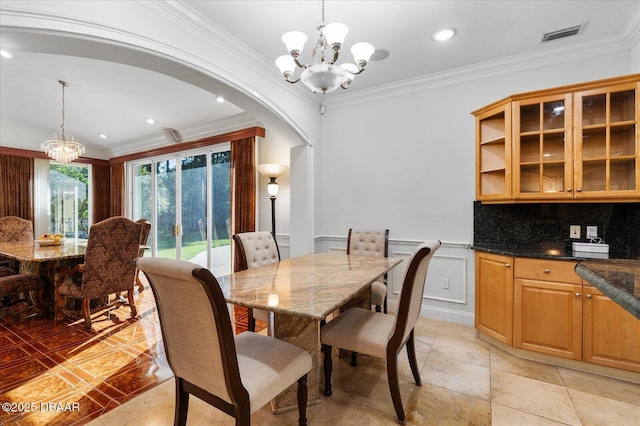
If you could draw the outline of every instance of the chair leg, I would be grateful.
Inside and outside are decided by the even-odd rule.
[[[298,409],[299,413],[298,426],[306,426],[307,424],[306,412],[307,404],[307,376],[306,374],[298,380],[297,397]]]
[[[414,330],[412,330],[407,341],[406,346],[407,352],[408,354],[409,362],[414,379],[417,386],[422,386],[421,379],[416,357],[415,350],[414,334]]]
[[[82,311],[85,321],[85,328],[86,330],[90,330],[92,326],[90,307],[90,299],[85,297],[82,301],[81,308],[82,306]]]
[[[44,305],[43,300],[44,289],[38,289],[36,292],[35,302],[38,309],[38,316],[42,317],[46,314]]]
[[[139,269],[136,269],[135,280],[135,282],[138,288],[140,294],[144,289],[144,286],[140,279],[139,275],[140,273]]]
[[[352,367],[356,367],[357,365],[357,352],[353,351],[351,353],[351,359],[350,364]]]
[[[332,367],[332,346],[322,344],[322,351],[324,354],[324,361],[323,361],[325,381],[324,391],[324,395],[328,397],[332,395],[331,379]]]
[[[376,305],[375,307],[375,311],[379,313],[382,312],[382,307],[380,305]]]
[[[189,400],[189,393],[184,390],[183,384],[183,380],[177,376],[175,379],[176,388],[175,392],[176,392],[175,408],[174,421],[174,426],[185,426],[186,424],[188,408]]]
[[[247,323],[248,331],[255,332],[255,319],[253,315],[253,309],[251,308],[246,308],[248,312],[247,321]]]
[[[63,308],[64,304],[64,296],[58,294],[57,290],[56,289],[55,296],[54,318],[55,322],[56,323],[63,320],[64,318]]]
[[[397,365],[397,354],[394,356],[387,356],[387,372],[390,391],[395,411],[398,418],[403,423],[405,419],[404,410],[402,404],[399,383]]]
[[[131,318],[135,318],[137,315],[137,311],[134,300],[134,289],[132,288],[128,290],[127,291],[127,296],[129,304],[131,311]]]
[[[383,304],[383,310],[384,314],[387,314],[388,313],[387,306],[387,297],[385,296]]]

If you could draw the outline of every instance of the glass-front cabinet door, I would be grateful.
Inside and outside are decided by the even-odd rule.
[[[575,93],[575,130],[576,134],[575,173],[575,198],[612,197],[626,197],[640,195],[640,175],[639,154],[640,150],[639,111],[640,107],[638,96],[640,83],[632,83]]]
[[[573,169],[572,158],[572,108],[571,94],[545,97],[513,102],[513,194],[515,199],[572,198]]]

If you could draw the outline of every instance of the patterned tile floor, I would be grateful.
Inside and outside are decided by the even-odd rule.
[[[94,326],[91,332],[85,331],[81,321],[68,321],[54,325],[52,317],[41,319],[28,316],[32,308],[19,304],[0,312],[0,402],[15,403],[7,410],[0,410],[0,425],[168,425],[173,423],[174,383],[165,359],[152,292],[148,289],[135,296],[140,319],[130,320],[127,306],[112,311],[109,318],[104,312],[94,315]],[[413,384],[405,353],[400,353],[400,384],[408,425],[592,425],[623,426],[640,424],[640,384],[605,377],[516,358],[478,338],[476,331],[471,327],[420,318],[416,327],[416,348],[423,386],[418,388]],[[333,396],[308,409],[309,425],[397,425],[389,394],[384,362],[361,355],[358,368],[349,367],[348,359],[334,357]],[[187,425],[215,424],[234,425],[234,420],[192,396]],[[268,405],[252,415],[252,424],[265,425],[297,424],[295,411],[273,416]],[[12,411],[21,403],[29,403],[29,412],[17,413]]]

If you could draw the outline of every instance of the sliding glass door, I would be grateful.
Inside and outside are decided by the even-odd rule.
[[[209,268],[217,277],[231,272],[230,261],[231,257],[229,236],[230,202],[230,154],[228,145],[222,149],[193,152],[188,155],[174,155],[133,163],[130,169],[132,186],[131,191],[131,210],[133,219],[144,218],[151,220],[152,228],[149,243],[153,256],[186,260]]]

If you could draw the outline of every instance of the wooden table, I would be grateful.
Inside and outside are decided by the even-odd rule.
[[[400,263],[401,259],[360,256],[328,253],[308,255],[281,261],[273,264],[238,272],[218,278],[227,302],[235,305],[266,310],[274,312],[274,337],[289,342],[307,350],[312,356],[312,369],[308,375],[308,403],[313,404],[320,401],[319,383],[320,371],[320,344],[319,340],[320,322],[336,310],[346,305],[370,308],[370,284]],[[296,384],[284,392],[271,402],[274,413],[297,409]]]
[[[45,308],[49,314],[54,311],[55,271],[56,267],[61,266],[72,268],[83,261],[86,249],[87,240],[77,239],[68,239],[61,245],[41,246],[34,242],[0,242],[0,256],[19,261],[19,273],[36,275],[42,278],[46,284],[43,300]]]

